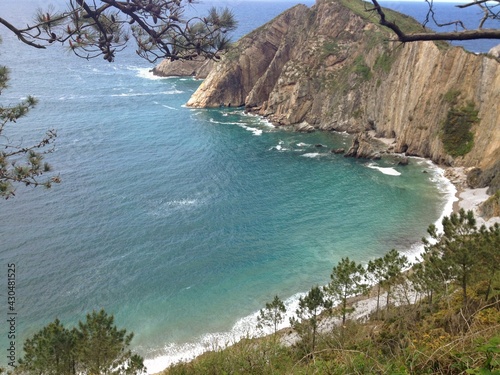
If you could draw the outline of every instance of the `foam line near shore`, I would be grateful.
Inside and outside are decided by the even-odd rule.
[[[208,351],[219,349],[232,345],[244,338],[249,337],[260,337],[273,333],[268,330],[260,330],[256,328],[257,324],[258,311],[238,320],[230,331],[225,332],[209,333],[198,338],[195,342],[180,344],[169,344],[164,347],[161,355],[151,358],[145,360],[145,364],[148,370],[148,374],[154,374],[162,371],[169,366],[176,363],[188,361]],[[453,206],[457,199],[457,189],[453,183],[445,176],[445,170],[436,165],[429,160],[421,158],[412,158],[428,165],[428,171],[430,177],[444,195],[444,202],[442,214],[434,224],[438,229],[438,231],[442,230],[442,220],[445,216],[449,216],[453,211]],[[305,293],[297,293],[284,301],[287,315],[279,329],[290,327],[289,318],[293,316],[298,307],[299,298],[305,295]],[[405,254],[412,263],[417,262],[419,256],[423,250],[423,244],[419,243],[414,243],[408,248],[400,251]]]
[[[150,359],[145,359],[145,364],[148,374],[154,374],[162,371],[172,364],[189,361],[202,354],[209,351],[221,349],[232,345],[244,338],[254,338],[266,336],[273,332],[269,329],[257,329],[259,310],[254,313],[242,318],[237,321],[230,331],[226,332],[210,333],[203,335],[196,342],[180,344],[169,344],[164,347],[163,354]],[[286,316],[281,325],[277,329],[282,329],[290,326],[289,321],[298,307],[299,302],[299,298],[305,295],[305,293],[298,293],[284,301],[286,309]]]

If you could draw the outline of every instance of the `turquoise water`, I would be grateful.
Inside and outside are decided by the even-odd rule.
[[[437,221],[449,206],[450,188],[438,171],[423,160],[413,159],[408,167],[397,166],[391,157],[375,163],[344,158],[329,152],[330,148],[349,147],[351,139],[349,135],[330,133],[299,134],[275,128],[262,119],[244,114],[241,110],[213,110],[187,109],[184,105],[201,82],[190,78],[156,79],[148,71],[152,67],[129,51],[112,64],[81,60],[54,50],[34,51],[3,32],[1,63],[12,67],[11,89],[2,93],[2,103],[13,103],[28,94],[35,95],[41,102],[9,135],[11,139],[36,140],[50,127],[58,128],[57,150],[47,158],[64,181],[50,190],[19,188],[16,198],[0,202],[0,257],[2,285],[6,283],[7,263],[17,264],[18,349],[24,339],[57,317],[67,325],[73,325],[93,309],[104,308],[115,315],[117,324],[135,333],[133,348],[146,357],[150,371],[157,370],[168,363],[254,331],[253,314],[277,294],[292,307],[298,296],[315,284],[327,284],[331,267],[345,255],[363,263],[392,249],[415,253],[428,225]],[[5,348],[7,332],[2,326],[1,343]],[[16,2],[14,8],[21,13],[24,2]]]

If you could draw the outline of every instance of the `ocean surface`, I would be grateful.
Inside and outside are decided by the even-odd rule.
[[[63,181],[49,190],[19,187],[15,198],[0,202],[1,319],[7,319],[7,263],[16,264],[16,357],[21,356],[22,341],[58,317],[68,328],[85,318],[85,314],[100,307],[115,315],[117,325],[135,333],[132,348],[145,357],[149,372],[158,371],[170,363],[234,341],[244,335],[255,335],[255,313],[278,294],[294,312],[298,297],[315,284],[327,284],[332,267],[344,256],[364,263],[394,248],[414,256],[427,227],[449,211],[454,191],[439,170],[423,159],[412,159],[409,166],[401,168],[391,156],[376,162],[349,159],[329,153],[330,148],[349,147],[352,138],[346,134],[328,133],[299,134],[275,128],[263,119],[245,114],[241,109],[188,109],[184,105],[201,82],[190,78],[159,79],[148,72],[153,66],[136,56],[132,45],[111,64],[98,59],[87,61],[68,54],[58,47],[40,51],[21,44],[1,27],[0,63],[11,67],[11,87],[0,96],[3,105],[13,104],[30,94],[40,99],[37,107],[26,117],[9,126],[8,141],[26,144],[41,138],[48,128],[57,128],[56,151],[46,157]],[[231,6],[241,23],[235,37],[240,37],[296,3],[292,2],[222,1],[215,4]],[[1,15],[18,25],[28,22],[36,6],[62,2],[15,0],[2,2]],[[2,353],[7,347],[7,326],[3,323],[0,334]],[[398,10],[422,8],[414,3],[394,4]],[[6,366],[7,358],[2,354],[0,364]],[[193,12],[212,4],[202,3]]]

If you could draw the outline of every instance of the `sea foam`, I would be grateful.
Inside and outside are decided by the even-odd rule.
[[[395,176],[399,176],[402,174],[399,172],[391,167],[380,167],[373,163],[371,163],[367,165],[367,167],[373,169],[378,170],[382,173],[388,175]]]
[[[257,328],[258,318],[260,311],[255,312],[238,320],[231,329],[230,331],[205,334],[197,341],[189,343],[175,344],[176,343],[167,344],[163,349],[161,354],[151,358],[146,358],[144,362],[147,369],[147,374],[154,374],[162,371],[171,365],[181,362],[187,362],[208,351],[220,350],[233,345],[244,338],[253,338],[265,336],[273,333],[272,327]],[[290,320],[299,306],[299,299],[307,293],[297,293],[284,301],[286,312],[283,321],[277,327],[279,330],[285,328],[290,327]]]

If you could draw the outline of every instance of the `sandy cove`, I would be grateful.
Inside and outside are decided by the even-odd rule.
[[[490,226],[500,222],[500,217],[496,217],[486,220],[479,215],[479,206],[490,197],[486,192],[488,188],[471,189],[467,187],[466,178],[466,170],[462,167],[451,167],[437,166],[444,170],[444,177],[448,179],[454,186],[456,190],[455,199],[453,206],[453,212],[457,212],[462,208],[467,211],[472,210],[476,218],[478,227],[484,224]],[[377,302],[377,298],[373,288],[369,296],[358,296],[350,298],[349,304],[354,308],[354,312],[348,315],[348,319],[355,320],[366,320],[376,310]],[[412,303],[416,303],[420,297],[415,291],[404,288],[400,288],[393,291],[392,303],[396,305]],[[289,326],[280,330],[280,340],[283,345],[290,346],[296,344],[300,339],[299,335]],[[319,324],[319,331],[324,333],[331,332],[332,328],[341,324],[341,317],[328,317],[321,320]],[[388,148],[395,143],[395,139],[375,137],[372,132],[371,137],[385,144]],[[380,309],[383,310],[386,302],[386,293],[381,293],[379,304]],[[187,359],[185,360],[192,360],[195,358]]]
[[[445,171],[444,176],[454,185],[457,190],[456,197],[453,207],[453,212],[458,212],[458,210],[463,209],[466,211],[473,211],[478,227],[485,225],[488,227],[500,222],[500,217],[493,217],[487,220],[480,216],[479,206],[490,197],[486,192],[488,188],[482,188],[472,189],[467,186],[466,179],[466,170],[462,167],[444,167]]]
[[[500,222],[500,217],[493,217],[487,220],[480,216],[479,206],[490,197],[486,192],[489,187],[473,189],[469,188],[466,181],[467,179],[467,170],[463,167],[451,167],[441,166],[437,165],[444,170],[444,177],[448,179],[455,187],[457,191],[455,196],[456,200],[453,205],[453,212],[457,212],[462,208],[466,211],[472,210],[476,219],[478,228],[479,227],[484,224],[488,227]],[[396,142],[396,138],[389,138],[377,137],[374,130],[368,132],[371,138],[379,141],[387,147],[388,152],[392,149]]]
[[[476,219],[478,228],[483,224],[489,227],[500,222],[500,217],[494,217],[486,220],[479,215],[479,206],[490,197],[486,192],[488,188],[484,188],[472,189],[467,187],[466,178],[466,170],[462,167],[440,167],[444,169],[444,177],[448,179],[456,188],[455,201],[453,204],[453,212],[457,212],[462,208],[466,211],[472,210]],[[377,298],[374,293],[375,287],[369,296],[359,296],[350,298],[350,304],[354,308],[354,312],[348,316],[350,320],[366,320],[371,314],[375,312],[377,304]],[[393,291],[393,304],[398,305],[412,303],[416,303],[420,298],[419,294],[412,290],[404,288]],[[324,333],[331,332],[332,328],[341,324],[341,317],[329,317],[321,320],[319,326],[319,331]],[[285,345],[292,345],[297,343],[300,339],[297,333],[291,328],[287,328],[282,330],[281,342]],[[386,294],[385,292],[380,295],[380,309],[383,310],[386,302]],[[388,146],[394,143],[395,139],[377,138]]]

